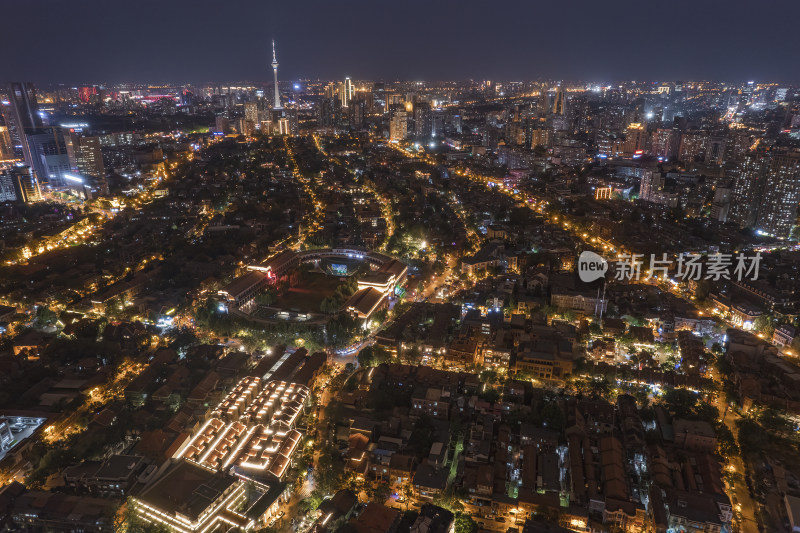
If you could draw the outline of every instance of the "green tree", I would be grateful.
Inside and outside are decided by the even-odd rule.
[[[171,533],[172,529],[164,524],[156,523],[150,523],[140,518],[136,511],[136,505],[129,497],[115,518],[114,529],[115,532],[135,533]]]
[[[478,524],[472,518],[468,513],[460,512],[455,515],[455,521],[454,525],[455,533],[477,533],[478,529]]]
[[[764,429],[780,435],[791,430],[792,425],[781,412],[773,408],[769,408],[762,411],[758,417],[758,421]]]
[[[739,454],[739,449],[736,443],[735,437],[729,428],[723,424],[719,424],[716,430],[717,435],[719,452],[724,457],[730,457]]]
[[[388,362],[391,358],[391,354],[384,348],[376,345],[363,348],[358,355],[359,367],[373,367]]]
[[[258,294],[255,299],[257,304],[262,305],[268,306],[272,305],[275,301],[277,297],[277,292],[272,288],[268,288],[265,292]]]
[[[382,504],[386,502],[391,496],[392,490],[388,483],[380,483],[373,491],[371,500]]]
[[[577,316],[574,310],[570,309],[566,309],[562,311],[561,315],[563,319],[569,322],[573,322],[576,320]]]
[[[710,291],[710,284],[708,280],[700,280],[696,282],[694,294],[696,300],[701,302],[708,298]]]
[[[589,393],[592,398],[607,398],[610,394],[612,388],[611,383],[608,378],[605,376],[599,379],[595,378],[590,380],[589,384]]]
[[[767,339],[771,339],[775,329],[773,319],[771,315],[765,314],[757,317],[755,320],[753,325],[755,330],[764,335]]]
[[[49,324],[53,324],[57,321],[57,317],[55,313],[47,306],[39,306],[36,313],[36,318],[38,323],[43,326]]]
[[[479,393],[479,397],[484,400],[492,404],[497,402],[500,398],[499,392],[495,389],[491,387],[487,387]]]
[[[696,393],[690,390],[681,388],[669,388],[664,391],[663,402],[668,410],[675,416],[679,418],[687,418],[702,415],[713,415],[713,413],[708,412],[706,408],[713,407],[701,401],[701,397]]]
[[[410,501],[414,496],[414,491],[413,487],[410,482],[407,482],[402,486],[401,491],[402,495],[405,500],[405,505],[407,511]]]

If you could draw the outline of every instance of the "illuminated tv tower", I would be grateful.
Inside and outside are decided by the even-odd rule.
[[[274,76],[274,109],[278,110],[282,108],[280,100],[278,84],[278,78],[277,74],[278,64],[276,56],[275,43],[273,39],[272,43],[273,47],[273,56],[272,65]]]

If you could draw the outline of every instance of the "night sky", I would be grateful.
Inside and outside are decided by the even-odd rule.
[[[398,80],[533,79],[539,78],[602,81],[627,79],[753,81],[800,82],[799,0],[557,0],[501,1],[445,0],[410,1],[350,0],[307,1],[181,0],[5,0],[0,6],[3,59],[0,63],[0,81],[25,80],[41,83],[185,82],[272,80],[267,65],[271,38],[277,39],[280,80],[341,78]]]

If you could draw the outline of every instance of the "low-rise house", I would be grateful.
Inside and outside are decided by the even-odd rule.
[[[73,489],[84,490],[94,495],[105,497],[125,497],[148,465],[143,457],[134,455],[114,455],[101,462],[88,462],[68,468],[64,471],[63,476],[65,484]]]
[[[444,492],[447,486],[447,483],[449,471],[445,469],[438,469],[428,464],[422,464],[418,466],[413,478],[413,485],[416,497],[425,500],[432,500]]]

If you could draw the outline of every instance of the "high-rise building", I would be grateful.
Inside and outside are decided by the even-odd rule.
[[[383,82],[377,82],[373,84],[374,107],[373,112],[378,113],[384,113],[387,108],[385,85]]]
[[[70,170],[63,133],[60,128],[44,127],[39,112],[35,88],[31,83],[11,83],[9,90],[10,100],[10,109],[6,120],[9,127],[9,133],[16,157],[24,158],[27,165],[33,169],[39,183],[47,182],[52,186],[64,186],[63,174]]]
[[[354,95],[354,87],[350,78],[346,77],[343,83],[341,83],[339,89],[340,89],[339,94],[341,101],[342,107],[349,107]]]
[[[504,139],[507,144],[518,145],[524,145],[527,139],[526,132],[527,134],[526,126],[527,126],[525,122],[517,121],[513,121],[506,124],[504,130]]]
[[[57,127],[45,127],[26,130],[25,137],[26,161],[33,169],[40,183],[46,182],[51,187],[60,187],[65,185],[64,174],[71,172],[70,160],[67,152],[66,143],[62,129]]]
[[[321,100],[317,110],[318,125],[323,128],[333,128],[337,123],[340,109],[341,109],[339,100],[335,98],[325,98]]]
[[[354,130],[359,130],[363,129],[365,123],[364,118],[367,111],[368,102],[363,97],[364,93],[357,93],[357,97],[351,102],[349,117],[350,128]]]
[[[408,116],[406,110],[395,110],[390,121],[390,141],[400,141],[407,138],[408,124]]]
[[[566,109],[565,96],[563,88],[559,85],[556,91],[553,103],[552,112],[555,115],[566,115]]]
[[[223,115],[219,115],[215,117],[215,133],[229,134],[231,132],[230,121],[228,118]]]
[[[190,89],[186,89],[181,92],[180,96],[180,100],[181,106],[190,107],[194,105],[195,98],[193,93]]]
[[[772,151],[752,151],[747,154],[744,160],[736,170],[736,177],[734,184],[730,220],[744,228],[753,228],[765,234],[780,238],[787,238],[796,219],[798,202],[800,202],[800,152]]]
[[[10,172],[0,170],[0,203],[9,202],[13,202],[17,200],[15,189]]]
[[[565,132],[571,129],[571,120],[569,115],[567,115],[565,94],[563,88],[559,85],[556,90],[553,100],[553,103],[548,121],[549,125],[554,132]],[[563,135],[558,137],[563,140]]]
[[[730,161],[739,162],[743,161],[746,154],[752,147],[755,142],[755,136],[752,132],[746,131],[741,131],[731,134],[729,140],[726,144],[726,161]]]
[[[551,132],[549,129],[541,127],[531,127],[530,132],[530,143],[531,148],[542,147],[549,147],[552,143],[552,137]]]
[[[91,136],[81,136],[78,132],[70,131],[65,136],[67,154],[69,158],[71,169],[79,173],[96,178],[105,178],[105,169],[99,137]]]
[[[444,111],[441,109],[433,109],[431,113],[431,117],[432,131],[431,133],[433,137],[443,137],[444,133]]]
[[[788,238],[797,215],[797,208],[800,201],[800,152],[776,152],[772,151],[768,159],[764,193],[758,209],[756,228],[760,232],[780,238]]]
[[[0,160],[13,159],[15,156],[8,127],[4,125],[0,125]]]
[[[413,110],[415,135],[420,139],[426,139],[432,136],[432,113],[430,105],[424,102],[421,102],[416,105]]]
[[[710,219],[725,223],[727,221],[730,208],[730,204],[732,191],[731,187],[717,187],[714,192],[715,192],[711,208]]]
[[[236,131],[240,134],[248,136],[253,134],[255,130],[255,124],[251,121],[243,117],[238,117],[236,120]]]
[[[739,105],[741,109],[753,103],[755,91],[755,85],[753,81],[749,81],[744,85],[740,91]]]
[[[724,163],[725,157],[725,153],[726,141],[725,137],[719,136],[711,136],[706,143],[705,160],[706,163],[715,164],[720,164]]]
[[[539,89],[539,95],[537,105],[537,110],[539,114],[543,116],[547,114],[550,110],[549,97],[549,89],[546,84],[542,84]]]
[[[337,84],[334,82],[329,82],[325,87],[324,91],[324,95],[326,99],[333,99],[337,98],[338,92]]]
[[[259,101],[255,100],[253,101],[249,101],[244,104],[244,115],[245,119],[255,124],[260,124],[259,115]]]
[[[625,134],[626,138],[624,146],[624,155],[627,157],[631,157],[644,150],[646,143],[646,131],[644,126],[640,123],[632,123],[627,126]]]
[[[32,83],[11,83],[9,92],[12,117],[17,126],[21,129],[42,127],[42,120],[38,113],[38,104],[35,87]]]
[[[449,109],[445,111],[445,134],[461,134],[463,130],[463,109]]]
[[[704,132],[698,131],[696,132],[686,132],[682,134],[681,139],[678,157],[680,161],[689,162],[693,162],[698,159],[704,159],[706,150],[706,146],[708,139],[708,135]]]
[[[665,160],[669,160],[677,155],[677,140],[675,132],[671,129],[667,128],[659,128],[652,133],[651,142],[651,154],[656,157],[661,158]]]
[[[742,162],[733,171],[734,177],[731,206],[728,220],[743,228],[752,227],[755,223],[759,204],[763,191],[765,178],[763,161],[766,156],[764,152],[747,152]]]
[[[297,113],[297,109],[283,109],[277,119],[275,126],[275,134],[282,135],[292,135],[290,136],[298,135],[299,129]]]
[[[18,185],[15,183],[16,177],[14,172],[19,172],[18,167],[20,163],[15,164],[17,165],[5,164],[0,164],[0,203],[11,202],[17,201],[18,197],[17,193]]]
[[[664,176],[659,172],[651,168],[644,169],[640,183],[640,189],[639,198],[648,202],[661,203],[657,202],[659,194],[663,190],[665,182]]]
[[[16,82],[9,85],[9,108],[6,118],[6,122],[16,158],[25,158],[27,163],[31,165],[29,158],[29,152],[26,147],[25,130],[43,127],[43,123],[39,114],[36,90],[32,83],[22,83]]]
[[[264,100],[259,99],[244,103],[244,111],[245,119],[253,125],[256,129],[269,132],[271,114]]]
[[[23,165],[16,165],[0,171],[0,202],[9,201],[16,201],[24,203],[32,203],[39,202],[43,200],[41,189],[34,173],[30,167]]]

